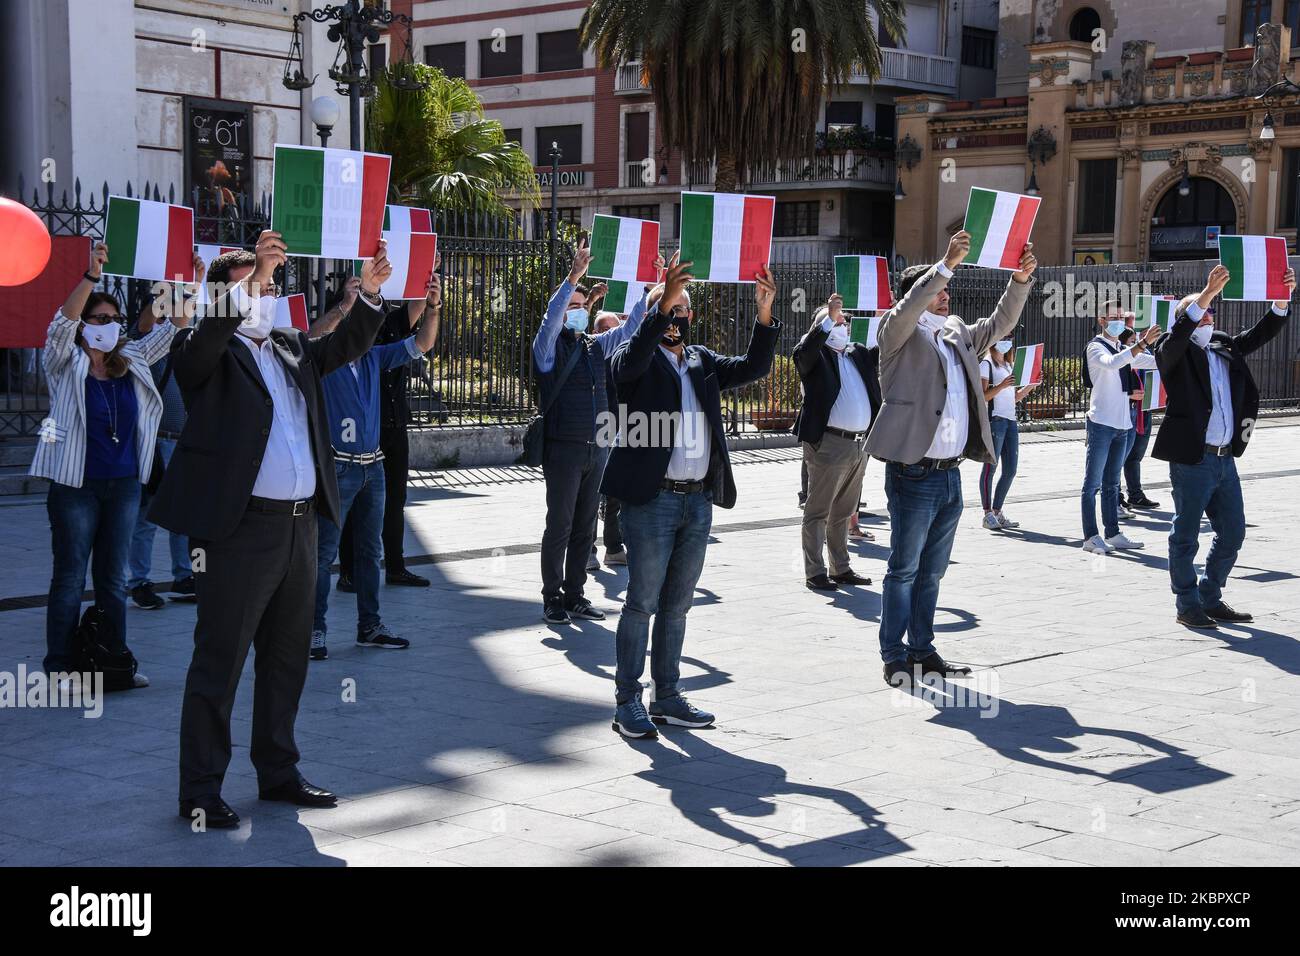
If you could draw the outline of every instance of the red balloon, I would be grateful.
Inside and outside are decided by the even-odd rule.
[[[24,284],[36,278],[44,269],[51,254],[51,240],[48,230],[39,217],[23,204],[0,197],[0,286],[14,286]]]

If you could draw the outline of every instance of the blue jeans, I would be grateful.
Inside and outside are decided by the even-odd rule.
[[[147,510],[151,497],[142,487],[139,509],[130,549],[128,590],[149,583],[156,526],[147,519]],[[182,581],[192,578],[192,573],[187,539],[185,535],[168,532],[171,564],[172,581]],[[169,466],[176,447],[176,441],[172,439],[158,439],[159,447],[165,465]]]
[[[382,460],[366,465],[336,461],[335,466],[340,506],[340,521],[345,524],[351,515],[354,546],[353,581],[355,586],[358,617],[358,631],[364,631],[380,623],[379,605],[380,564],[382,556],[381,534],[385,501],[385,477]],[[326,631],[326,615],[331,584],[330,567],[337,556],[342,527],[318,512],[318,559],[314,624],[314,630]]]
[[[1245,537],[1244,507],[1235,459],[1230,455],[1220,457],[1206,454],[1196,466],[1170,462],[1170,474],[1175,513],[1169,536],[1169,571],[1179,613],[1218,604]],[[1197,551],[1202,513],[1209,518],[1214,535],[1205,563],[1204,573],[1198,583],[1194,562]]]
[[[677,695],[687,615],[703,565],[712,518],[712,496],[707,491],[683,495],[662,489],[655,498],[643,505],[622,504],[621,520],[628,560],[628,587],[616,634],[616,700],[620,704],[640,695],[648,643],[650,647],[654,699],[664,699]],[[655,617],[652,637],[649,621]]]
[[[126,648],[126,582],[129,547],[138,509],[140,484],[136,476],[111,479],[86,479],[80,489],[53,482],[49,487],[46,506],[51,526],[53,569],[48,599],[46,628],[47,652],[43,665],[47,673],[68,668],[72,637],[78,624],[88,563],[91,567],[95,602],[107,615],[110,633],[104,635],[106,646],[118,650]]]
[[[940,581],[946,572],[957,527],[964,506],[959,468],[942,471],[919,465],[903,465],[886,463],[885,486],[891,522],[891,552],[882,586],[882,605],[879,635],[882,660],[886,663],[903,661],[909,654],[918,659],[934,652],[933,620],[937,604]],[[904,634],[910,639],[904,645]]]
[[[1081,498],[1083,536],[1086,540],[1098,534],[1095,500],[1099,490],[1101,494],[1101,509],[1105,538],[1113,537],[1119,533],[1118,508],[1121,472],[1128,452],[1132,430],[1114,428],[1096,423],[1089,419],[1087,423],[1087,441],[1085,475]]]
[[[1141,482],[1141,462],[1145,455],[1150,439],[1150,413],[1142,410],[1138,403],[1132,403],[1132,417],[1134,428],[1131,433],[1133,436],[1129,451],[1126,456],[1123,469],[1125,485],[1130,499],[1144,494]],[[1144,428],[1142,433],[1138,435],[1137,424],[1145,416]]]
[[[1001,510],[1017,472],[1018,464],[1018,422],[995,416],[990,421],[994,458],[994,463],[985,465],[981,474],[980,485],[981,502],[985,512]],[[994,490],[993,486],[993,475],[997,466],[1001,465],[1001,475]]]

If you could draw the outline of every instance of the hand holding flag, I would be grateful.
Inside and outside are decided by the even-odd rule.
[[[280,234],[268,229],[261,232],[254,249],[255,261],[254,269],[249,278],[250,292],[255,296],[268,295],[275,269],[284,265],[286,258],[286,246]]]
[[[659,311],[664,314],[669,314],[678,303],[685,304],[684,292],[687,285],[694,280],[694,276],[690,273],[692,262],[680,262],[680,249],[669,260],[664,279],[664,291],[658,303]]]
[[[1037,259],[1032,249],[1033,242],[1026,242],[1019,263],[1020,267],[1018,271],[1013,272],[1013,279],[1021,284],[1028,282],[1037,266]]]
[[[1202,290],[1197,299],[1197,304],[1202,310],[1210,308],[1214,300],[1231,280],[1231,275],[1228,269],[1221,263],[1213,267]]]
[[[943,261],[949,270],[955,270],[962,262],[970,252],[971,240],[971,234],[963,228],[951,237]]]
[[[575,285],[581,280],[586,273],[592,258],[587,237],[580,238],[578,249],[575,251],[574,261],[568,277],[570,284]]]
[[[103,266],[108,260],[108,246],[103,242],[95,243],[91,251],[90,262],[88,272],[97,281],[101,277]]]
[[[776,288],[775,279],[766,264],[755,275],[755,295],[757,307],[757,320],[760,325],[772,325],[772,308],[776,295]]]
[[[378,295],[380,289],[392,272],[392,266],[387,257],[387,241],[380,238],[377,252],[373,258],[363,260],[361,276],[361,291],[370,295]]]
[[[1296,278],[1294,269],[1288,268],[1283,276],[1283,282],[1286,287],[1289,297],[1285,300],[1275,300],[1273,304],[1277,307],[1284,309],[1289,307],[1291,297],[1294,295],[1296,284]]]

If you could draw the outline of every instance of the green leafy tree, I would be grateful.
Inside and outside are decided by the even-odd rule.
[[[592,0],[579,28],[582,44],[593,50],[602,68],[639,59],[656,104],[657,122],[669,146],[682,151],[688,163],[716,163],[715,190],[733,193],[751,170],[804,161],[814,150],[814,136],[823,96],[833,84],[846,82],[856,68],[874,79],[880,72],[880,45],[867,6],[875,7],[880,23],[898,41],[905,39],[904,0],[710,0]]]

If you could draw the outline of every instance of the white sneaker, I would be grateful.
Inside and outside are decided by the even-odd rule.
[[[995,513],[998,520],[1002,528],[1007,529],[1012,529],[1020,527],[1020,523],[1015,521],[1009,520],[1006,516],[1001,513]]]
[[[1136,519],[1137,513],[1124,506],[1119,506],[1119,517],[1124,520],[1129,520]]]
[[[1105,539],[1105,543],[1114,550],[1139,550],[1145,547],[1144,543],[1132,540],[1122,533]]]
[[[134,688],[144,688],[150,686],[150,682],[148,677],[137,672],[133,677],[133,684]]]
[[[990,512],[985,514],[982,523],[984,528],[991,531],[1001,530],[1003,527],[996,514]]]
[[[1116,550],[1104,539],[1099,535],[1094,535],[1086,540],[1083,544],[1082,548],[1087,552],[1101,554],[1108,554]]]

